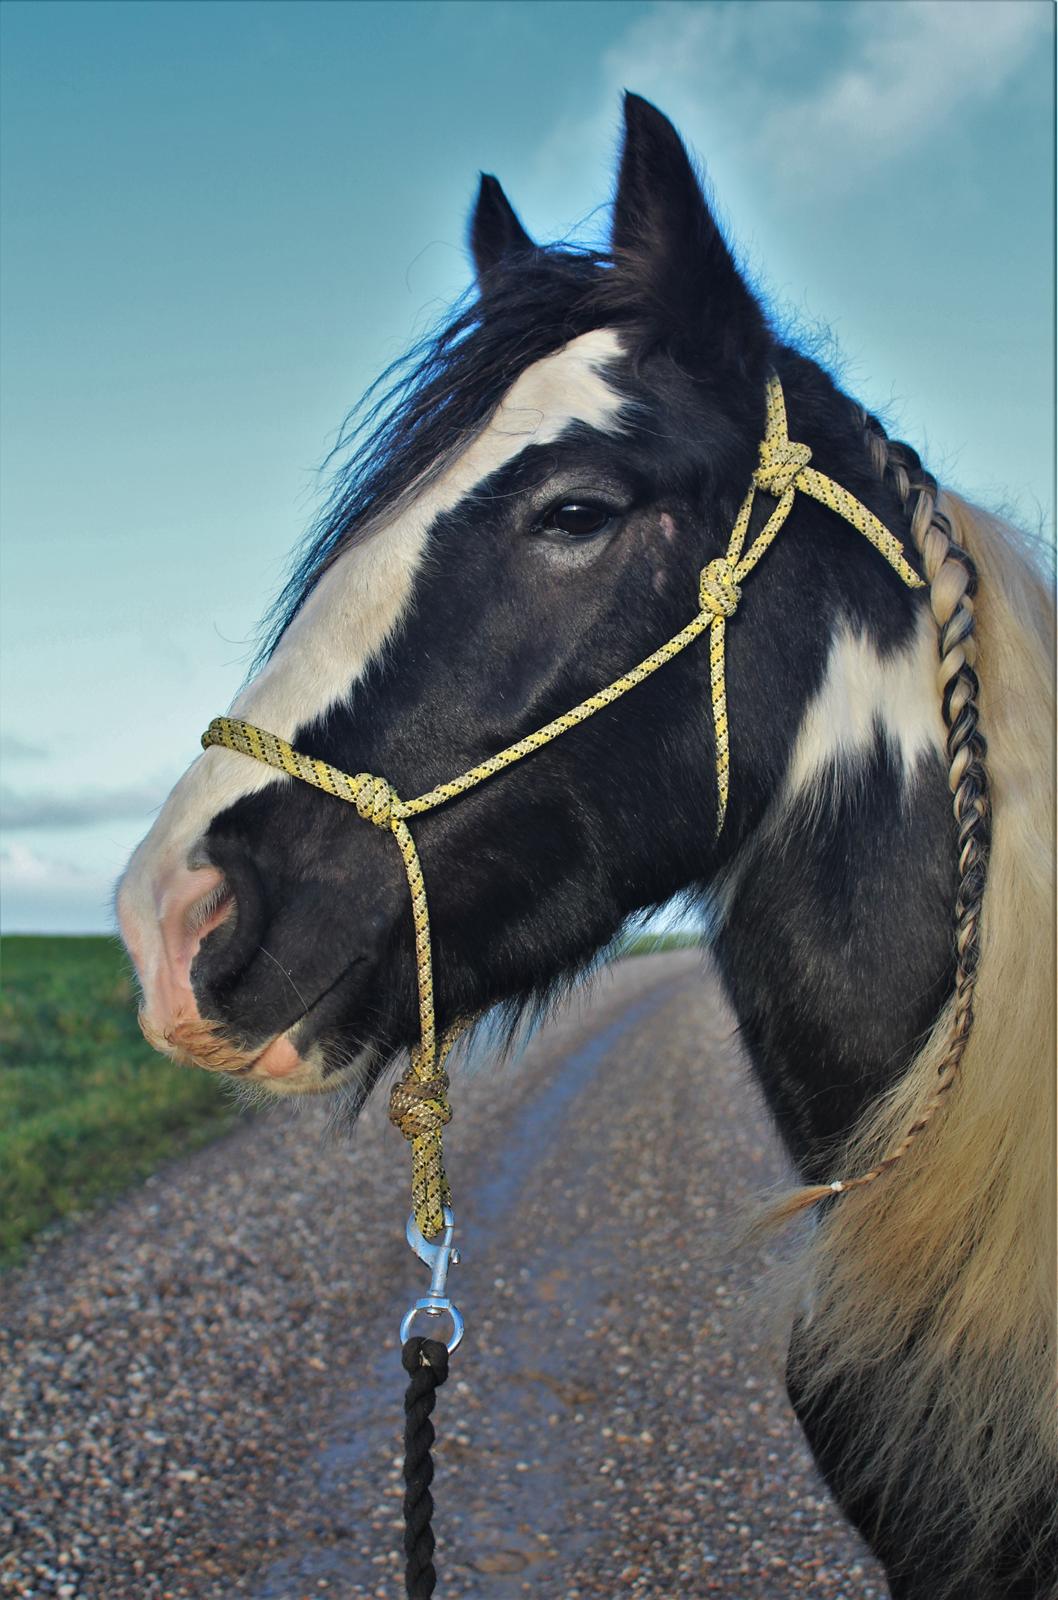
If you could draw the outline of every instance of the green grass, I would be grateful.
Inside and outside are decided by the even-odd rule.
[[[115,940],[102,937],[10,937],[0,943],[0,1261],[11,1263],[40,1229],[105,1197],[150,1173],[163,1159],[212,1138],[235,1120],[232,1104],[214,1079],[164,1061],[143,1042],[136,1021],[136,997],[126,958]]]
[[[620,956],[635,956],[662,953],[675,950],[700,947],[702,943],[701,933],[683,932],[672,933],[633,935],[626,944],[619,947]]]

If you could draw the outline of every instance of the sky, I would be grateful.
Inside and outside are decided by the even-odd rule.
[[[719,214],[751,276],[785,324],[836,340],[843,383],[919,449],[940,479],[1035,529],[1054,530],[1054,22],[1051,0],[577,0],[152,0],[4,0],[2,26],[2,648],[0,695],[2,914],[5,931],[106,931],[114,879],[169,788],[243,680],[260,620],[326,486],[318,469],[358,394],[469,283],[464,227],[480,170],[496,172],[533,235],[603,241],[624,87],[648,96],[674,119],[705,168]]]

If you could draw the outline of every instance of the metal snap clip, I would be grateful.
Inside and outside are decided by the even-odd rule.
[[[445,1342],[450,1353],[454,1351],[462,1340],[465,1329],[464,1318],[445,1291],[448,1268],[460,1261],[459,1253],[453,1245],[454,1215],[450,1206],[443,1206],[444,1231],[439,1241],[433,1242],[426,1239],[416,1224],[414,1213],[409,1216],[406,1228],[407,1241],[419,1259],[431,1269],[431,1281],[428,1293],[414,1302],[400,1324],[400,1338],[402,1345],[411,1336],[416,1317],[420,1315],[431,1318],[449,1317],[452,1328],[451,1336]],[[431,1332],[428,1337],[438,1337],[437,1333]]]

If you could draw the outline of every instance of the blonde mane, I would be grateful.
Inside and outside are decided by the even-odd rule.
[[[1048,588],[1015,529],[950,493],[939,504],[979,572],[975,610],[982,727],[987,742],[992,804],[992,845],[981,923],[981,953],[972,1027],[958,1076],[943,1106],[879,1183],[841,1196],[814,1229],[798,1268],[807,1271],[812,1306],[800,1380],[812,1395],[836,1405],[844,1391],[873,1417],[869,1432],[856,1438],[853,1474],[884,1501],[918,1464],[928,1469],[915,1483],[915,1517],[937,1528],[954,1513],[965,1530],[965,1578],[978,1569],[1028,1506],[1037,1523],[1058,1507],[1058,1389],[1056,1385],[1054,721],[1053,609]],[[838,1175],[876,1167],[931,1104],[951,1030],[951,1004],[905,1076],[859,1125],[834,1170]],[[962,1593],[956,1574],[949,1593]]]

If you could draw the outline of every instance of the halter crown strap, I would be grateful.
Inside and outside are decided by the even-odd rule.
[[[828,476],[809,466],[811,451],[808,446],[789,441],[784,396],[779,379],[773,374],[769,379],[766,392],[767,423],[765,437],[760,446],[760,462],[754,474],[754,485],[769,493],[781,496],[791,488],[804,492],[847,521],[874,546],[909,588],[924,587],[924,582],[907,561],[901,544],[886,526],[854,496]]]
[[[278,736],[237,718],[214,718],[202,739],[203,747],[219,746],[251,757],[353,805],[362,819],[392,834],[400,850],[409,888],[415,936],[420,1033],[408,1070],[391,1091],[389,1116],[413,1146],[412,1200],[416,1224],[427,1239],[441,1233],[450,1193],[442,1159],[442,1130],[451,1117],[444,1060],[467,1023],[459,1021],[437,1040],[429,917],[423,873],[408,821],[448,802],[549,743],[622,697],[705,633],[709,631],[710,693],[714,726],[717,793],[717,836],[723,827],[728,805],[730,773],[729,725],[725,673],[726,626],[741,602],[743,583],[774,540],[789,515],[797,491],[804,492],[847,521],[872,544],[909,588],[924,587],[894,536],[863,503],[811,465],[811,448],[789,440],[784,396],[777,376],[770,376],[766,394],[766,429],[754,475],[733,525],[726,554],[709,562],[699,577],[699,611],[682,630],[627,673],[554,720],[458,776],[411,800],[402,800],[385,779],[366,773],[352,775],[298,751]],[[777,505],[743,554],[757,489],[777,498]]]

